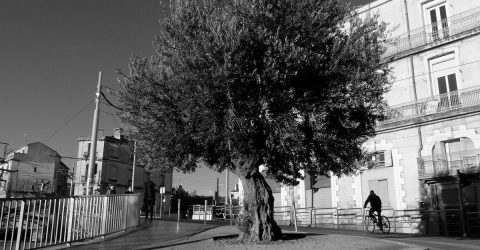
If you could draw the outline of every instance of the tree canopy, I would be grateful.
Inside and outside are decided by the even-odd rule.
[[[121,88],[121,106],[128,112],[123,119],[134,127],[138,141],[138,152],[143,163],[154,168],[176,168],[187,172],[192,171],[200,164],[207,164],[218,171],[232,167],[233,161],[249,159],[257,165],[266,164],[269,174],[285,184],[296,184],[302,170],[313,175],[324,175],[329,171],[338,174],[347,173],[355,169],[357,160],[363,157],[362,143],[375,134],[376,121],[383,118],[385,103],[383,95],[388,89],[388,66],[380,59],[384,50],[382,43],[385,37],[385,25],[368,16],[361,18],[351,9],[333,0],[207,0],[201,1],[188,0],[172,2],[171,14],[162,21],[160,32],[154,43],[154,54],[149,58],[132,57],[128,72],[119,72]]]

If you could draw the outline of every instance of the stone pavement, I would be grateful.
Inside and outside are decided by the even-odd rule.
[[[152,223],[143,223],[138,229],[124,233],[110,236],[103,240],[100,239],[76,243],[68,249],[76,250],[83,249],[107,249],[111,250],[118,249],[156,249],[160,248],[181,249],[207,249],[202,247],[212,245],[206,241],[217,237],[223,237],[237,235],[239,231],[236,227],[225,224],[221,224],[209,222],[205,225],[201,222],[183,221],[178,224],[174,221],[168,221],[156,220]],[[310,233],[313,237],[334,240],[347,246],[359,246],[358,244],[363,243],[361,249],[387,249],[383,246],[393,246],[389,249],[480,249],[480,239],[464,239],[441,237],[424,237],[416,235],[394,234],[385,235],[380,233],[374,234],[362,231],[341,230],[337,230],[317,228],[302,228],[298,231]],[[284,227],[283,232],[292,232],[293,228]],[[238,246],[228,249],[247,249],[246,247]]]

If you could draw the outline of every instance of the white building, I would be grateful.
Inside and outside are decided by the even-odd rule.
[[[309,189],[309,184],[302,181],[296,189],[295,199],[298,207],[321,207],[328,203],[329,207],[340,209],[356,209],[361,208],[370,190],[374,190],[382,199],[384,209],[392,211],[424,208],[431,211],[439,211],[436,218],[438,225],[447,224],[448,216],[447,209],[459,209],[460,203],[457,185],[457,170],[466,174],[472,183],[463,189],[463,201],[464,209],[467,213],[480,211],[480,186],[478,178],[480,169],[480,1],[444,0],[378,0],[358,9],[362,16],[378,14],[380,20],[389,24],[391,36],[383,57],[392,69],[393,84],[389,93],[385,96],[390,107],[387,119],[378,123],[377,136],[368,140],[364,146],[376,155],[370,167],[366,166],[356,175],[330,178],[330,186]],[[282,188],[280,201],[275,200],[275,206],[287,205],[288,188]],[[437,230],[442,230],[448,234],[448,226],[436,226]],[[460,217],[456,211],[452,218],[458,223]],[[322,205],[317,204],[316,198],[324,200]]]
[[[97,141],[96,154],[96,163],[92,172],[92,182],[90,186],[94,192],[101,193],[105,193],[107,185],[111,185],[115,186],[117,194],[123,194],[132,183],[133,152],[133,142],[123,135],[121,129],[116,128],[113,136],[100,135]],[[156,185],[158,192],[162,186],[165,193],[162,197],[165,201],[164,207],[168,208],[170,205],[170,198],[172,191],[172,183],[173,173],[155,169],[151,171],[147,171],[143,166],[136,164],[134,178],[134,192],[143,194],[145,183],[148,179],[152,180]],[[88,158],[90,153],[91,141],[91,137],[78,137],[78,159],[75,165],[74,174],[74,195],[84,195],[85,193],[88,165],[89,163]],[[160,195],[158,195],[157,202],[160,202]]]

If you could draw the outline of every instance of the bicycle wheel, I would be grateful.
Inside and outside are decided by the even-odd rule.
[[[384,216],[382,216],[382,227],[381,229],[384,234],[388,234],[390,231],[390,223],[388,218]]]
[[[365,227],[367,231],[372,233],[373,231],[374,233],[375,227],[375,223],[371,217],[367,216],[365,216],[364,223],[365,223]]]

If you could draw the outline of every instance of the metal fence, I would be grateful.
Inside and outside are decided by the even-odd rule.
[[[85,196],[58,198],[24,198],[0,199],[0,242],[3,249],[31,249],[69,243],[122,231],[139,225],[139,218],[140,204],[138,195],[115,195]]]
[[[431,156],[425,156],[417,159],[419,176],[420,179],[424,179],[434,177],[453,176],[457,176],[457,170],[459,170],[463,173],[470,173],[468,174],[480,173],[480,150],[468,150],[447,154],[438,154]]]
[[[476,29],[480,27],[480,7],[479,7],[451,16],[438,22],[415,29],[410,32],[410,34],[406,33],[393,38],[386,46],[386,51],[383,56],[387,57],[425,45],[443,41],[460,34]]]
[[[440,95],[430,97],[411,102],[405,103],[398,105],[390,106],[386,113],[386,119],[380,122],[380,124],[413,118],[421,116],[434,114],[437,113],[441,113],[473,106],[480,105],[480,87],[473,87],[471,88],[466,88]]]

